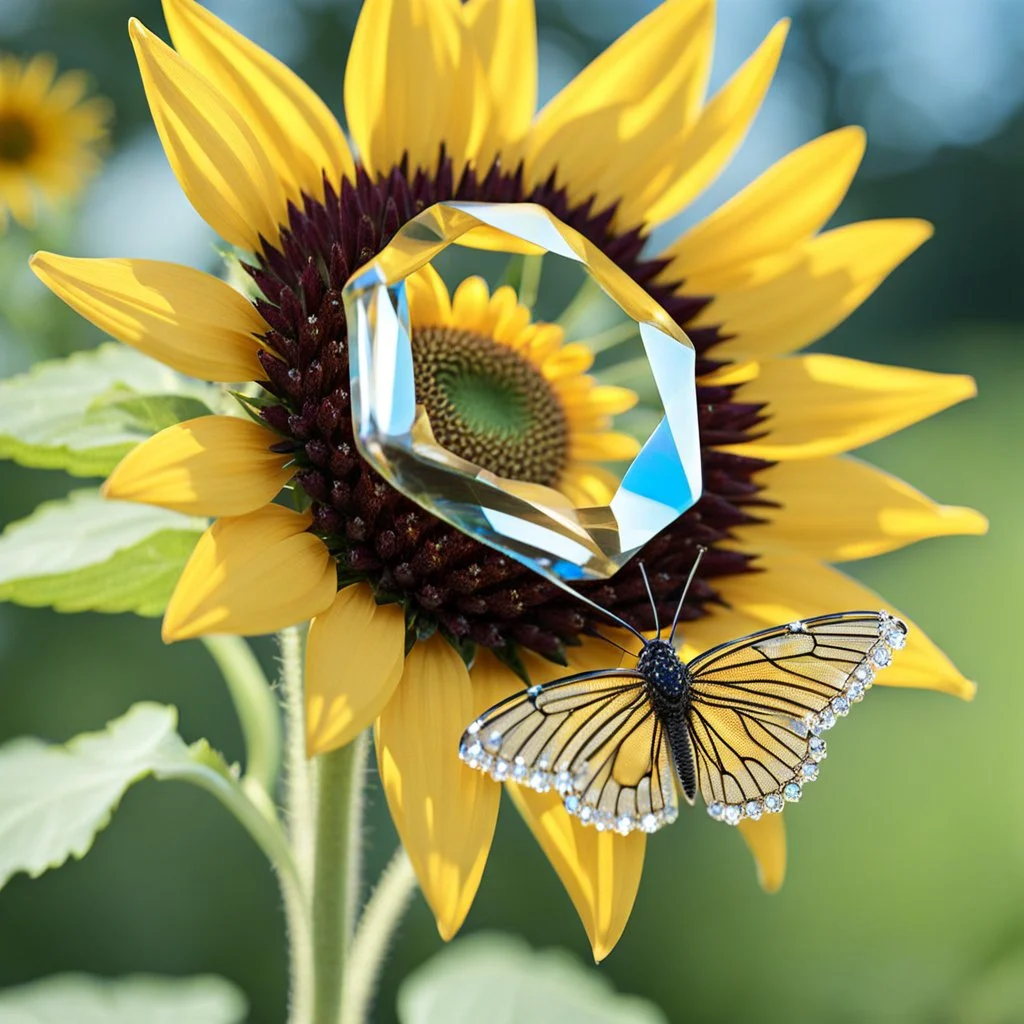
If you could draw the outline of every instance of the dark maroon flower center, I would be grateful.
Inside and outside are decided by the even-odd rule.
[[[250,274],[264,296],[255,302],[270,328],[264,340],[280,358],[260,356],[268,377],[263,385],[273,400],[260,411],[267,424],[280,434],[300,467],[296,479],[311,501],[315,530],[338,560],[340,582],[368,580],[379,599],[403,603],[412,639],[440,630],[466,653],[476,644],[487,646],[510,664],[518,665],[517,645],[560,660],[565,646],[609,623],[554,584],[433,517],[391,487],[358,455],[351,418],[346,328],[340,293],[350,274],[378,253],[404,223],[437,201],[537,202],[597,245],[659,303],[689,335],[698,353],[698,378],[723,365],[708,355],[722,338],[717,328],[689,326],[710,299],[686,294],[680,284],[657,281],[665,263],[643,256],[645,237],[640,230],[614,231],[613,208],[595,210],[592,202],[572,204],[554,178],[532,189],[524,188],[521,169],[505,170],[498,161],[483,177],[469,169],[456,181],[443,150],[435,169],[411,171],[403,164],[373,179],[359,167],[355,183],[327,184],[323,203],[306,198],[302,210],[292,206],[278,246],[265,243]],[[744,442],[761,420],[761,406],[736,401],[736,386],[697,386],[705,493],[696,505],[655,538],[611,580],[581,586],[590,598],[642,629],[653,629],[653,617],[637,562],[644,561],[662,621],[668,621],[700,544],[708,548],[681,618],[694,619],[719,600],[714,579],[750,570],[751,556],[720,547],[735,526],[757,521],[750,509],[764,505],[754,476],[769,463],[715,450],[717,446]]]
[[[15,113],[1,113],[0,118],[0,164],[25,164],[36,149],[36,133],[32,126],[22,115]]]

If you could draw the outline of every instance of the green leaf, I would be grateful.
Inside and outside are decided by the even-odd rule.
[[[247,1014],[247,1001],[239,989],[230,982],[212,975],[181,979],[139,975],[116,979],[99,978],[81,974],[64,974],[0,991],[0,1020],[5,1024],[157,1024],[240,1024]]]
[[[100,732],[83,734],[62,745],[52,745],[31,737],[18,738],[0,747],[0,888],[19,870],[35,877],[73,857],[81,858],[90,848],[97,833],[105,828],[128,786],[153,772],[170,773],[189,764],[189,750],[176,731],[177,717],[176,709],[142,702]]]
[[[401,1024],[431,1024],[443,1020],[447,1024],[475,1024],[484,1019],[490,1024],[517,1024],[524,1021],[563,1024],[667,1024],[667,1018],[652,1004],[640,998],[616,994],[602,976],[585,968],[569,954],[559,950],[535,952],[524,943],[504,936],[486,935],[456,942],[408,977],[398,993],[398,1014]]]
[[[95,349],[74,354],[68,358],[40,363],[27,373],[0,382],[0,456],[30,467],[62,469],[76,476],[103,476],[110,472],[127,451],[158,430],[180,420],[208,414],[220,401],[220,390],[214,386],[196,382],[121,344],[105,344]]]
[[[142,504],[105,500],[94,490],[73,491],[66,499],[41,504],[29,517],[9,525],[0,537],[0,599],[32,607],[51,606],[60,611],[134,612],[147,617],[162,614],[183,566],[206,524],[200,519]]]

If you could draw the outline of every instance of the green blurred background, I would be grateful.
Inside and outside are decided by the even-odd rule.
[[[839,124],[862,123],[869,129],[869,154],[836,223],[877,216],[922,216],[936,223],[937,236],[819,348],[884,362],[974,374],[980,398],[868,449],[865,456],[945,502],[976,505],[992,518],[988,538],[931,541],[849,569],[915,617],[980,687],[973,705],[933,693],[878,690],[832,745],[824,785],[789,815],[790,868],[782,893],[764,896],[739,836],[694,812],[650,842],[646,874],[626,936],[600,970],[621,990],[648,996],[674,1021],[882,1021],[989,1024],[1024,1020],[1024,685],[1020,679],[1022,394],[1024,390],[1024,253],[1015,229],[1024,223],[1024,5],[1006,0],[721,0],[714,84],[723,82],[780,15],[793,14],[794,30],[762,116],[733,166],[669,233],[707,212],[793,146]],[[179,785],[144,783],[131,792],[87,859],[32,882],[19,875],[0,896],[0,986],[59,971],[219,973],[238,982],[251,999],[253,1024],[281,1022],[286,982],[282,914],[270,870],[239,827],[204,794]],[[15,229],[0,241],[0,376],[19,372],[38,359],[97,344],[99,334],[66,313],[23,269],[28,254],[41,244],[79,255],[134,255],[214,266],[213,236],[181,199],[149,124],[125,26],[132,13],[163,34],[158,0],[0,0],[0,51],[57,53],[62,66],[87,68],[118,110],[110,162],[74,216],[51,219],[36,238]],[[205,735],[231,758],[241,757],[240,734],[224,688],[201,646],[162,647],[157,622],[127,617],[64,616],[0,605],[0,741],[27,732],[58,740],[101,725],[141,698],[176,704],[187,739]],[[589,957],[584,933],[556,877],[509,805],[503,815],[480,893],[463,932],[499,928]],[[223,0],[212,8],[299,69],[339,113],[343,67],[357,6],[337,0]],[[648,2],[539,2],[542,100],[652,5]],[[417,897],[384,977],[378,1021],[394,1020],[394,993],[401,978],[441,947],[431,919]],[[72,486],[67,477],[0,465],[0,521],[10,522]],[[367,837],[371,876],[383,865],[397,841],[373,781]]]

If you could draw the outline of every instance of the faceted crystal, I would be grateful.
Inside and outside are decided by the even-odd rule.
[[[857,680],[852,680],[848,686],[846,692],[847,698],[852,702],[858,702],[863,699],[865,687],[863,683]]]
[[[811,731],[816,735],[823,731],[826,731],[834,727],[836,720],[835,714],[830,707],[826,707],[818,717],[816,725]]]
[[[632,830],[634,826],[634,821],[629,815],[621,815],[616,822],[616,831],[622,835],[628,835]]]
[[[767,813],[778,813],[782,811],[784,804],[784,800],[781,794],[775,793],[770,793],[764,799],[764,808]]]
[[[708,805],[707,810],[709,815],[713,818],[717,820],[721,819],[724,813],[725,807],[723,803],[715,801]]]
[[[890,620],[884,627],[881,634],[882,638],[889,647],[898,650],[906,646],[907,630],[905,624],[898,620]]]
[[[800,771],[802,778],[807,781],[813,781],[818,777],[819,771],[819,766],[813,762],[806,762],[801,765]]]
[[[761,802],[757,800],[747,802],[745,806],[744,810],[747,817],[756,821],[761,817],[763,809]]]
[[[581,802],[578,796],[574,795],[570,795],[564,799],[564,808],[571,814],[576,814],[579,810]]]
[[[702,487],[695,384],[695,351],[690,341],[659,305],[594,245],[537,204],[436,203],[404,225],[378,255],[354,274],[342,291],[348,322],[353,421],[360,452],[380,475],[417,504],[458,529],[562,585],[576,580],[603,579],[615,573],[633,554],[698,500]],[[608,505],[581,508],[555,488],[502,477],[451,452],[436,441],[427,410],[416,402],[408,278],[451,245],[480,245],[499,251],[549,253],[577,264],[637,326],[646,364],[658,393],[663,414],[624,473]]]
[[[641,819],[640,824],[641,829],[647,833],[652,833],[658,829],[658,818],[652,813],[648,813]]]
[[[723,816],[723,820],[730,825],[737,825],[742,817],[742,810],[740,806],[736,805],[727,805],[724,810]]]
[[[812,737],[809,742],[808,747],[808,751],[811,758],[815,761],[823,760],[826,756],[826,744],[824,740],[819,737]]]
[[[790,782],[784,787],[783,792],[784,799],[789,802],[794,802],[799,801],[802,795],[802,791],[800,785],[795,782]]]
[[[892,662],[892,654],[888,647],[881,643],[876,645],[870,650],[869,655],[871,662],[878,668],[885,668]]]
[[[850,703],[847,697],[842,696],[838,696],[832,700],[831,705],[834,713],[841,716],[845,716],[850,711]]]

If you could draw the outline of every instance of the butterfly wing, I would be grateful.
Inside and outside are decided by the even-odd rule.
[[[540,792],[558,791],[566,809],[583,823],[627,833],[635,829],[651,832],[674,820],[678,813],[669,743],[663,727],[649,701],[643,679],[636,670],[616,669],[600,672],[588,672],[533,687],[494,706],[468,727],[460,743],[459,756],[466,764],[490,774],[496,781],[512,781]]]
[[[770,629],[712,648],[690,663],[691,687],[687,723],[696,762],[699,789],[712,817],[737,825],[742,818],[781,811],[785,802],[800,799],[802,784],[816,779],[826,746],[820,734],[831,728],[870,687],[876,671],[891,663],[893,650],[904,647],[907,631],[905,624],[883,612],[848,612],[818,617]]]

